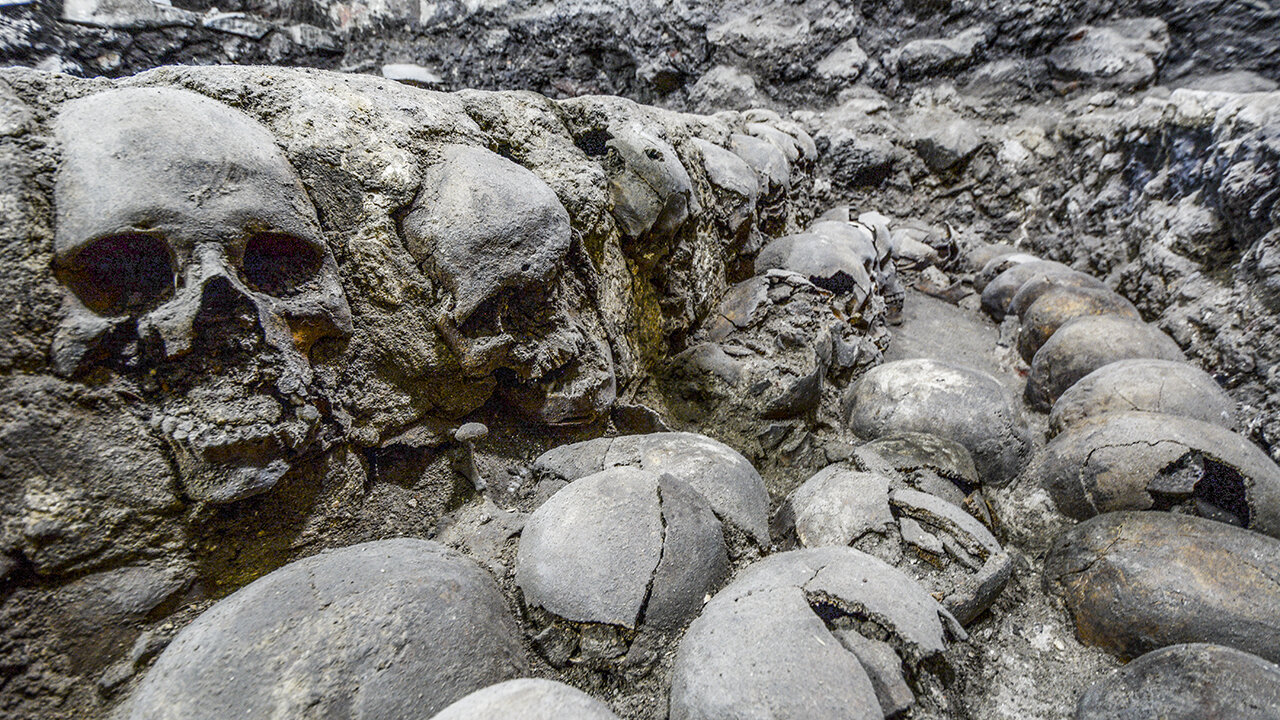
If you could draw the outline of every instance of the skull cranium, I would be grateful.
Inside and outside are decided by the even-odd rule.
[[[74,377],[97,361],[152,379],[142,384],[162,406],[152,420],[174,447],[193,498],[226,502],[269,489],[290,466],[287,458],[309,445],[320,415],[312,393],[313,371],[308,356],[317,339],[350,335],[351,316],[333,257],[321,239],[315,211],[299,179],[266,129],[236,110],[194,93],[158,87],[112,90],[67,103],[55,125],[64,156],[56,181],[55,273],[67,291],[67,314],[54,340],[53,359],[57,372]]]

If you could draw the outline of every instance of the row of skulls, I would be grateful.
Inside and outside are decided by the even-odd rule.
[[[108,90],[64,103],[54,127],[62,158],[55,181],[54,275],[65,290],[64,311],[52,343],[51,360],[56,374],[79,379],[108,366],[142,390],[155,429],[177,459],[184,491],[194,499],[224,504],[272,488],[296,461],[325,444],[320,437],[334,422],[336,400],[317,378],[312,349],[323,341],[339,347],[357,331],[337,263],[301,178],[269,131],[246,114],[202,95],[174,88],[137,87]],[[577,422],[613,402],[616,392],[614,362],[605,332],[553,294],[571,244],[570,217],[552,189],[532,172],[498,153],[462,144],[437,148],[412,204],[396,217],[404,249],[444,297],[431,324],[466,378],[483,378],[504,367],[534,393],[534,413],[545,423]],[[641,126],[611,127],[608,170],[612,213],[625,242],[661,239],[678,231],[699,210],[692,182],[669,144]]]
[[[55,183],[54,275],[65,290],[64,312],[50,351],[55,373],[81,379],[104,365],[137,383],[149,406],[152,424],[177,460],[185,493],[194,499],[225,504],[272,488],[300,458],[313,454],[329,440],[321,437],[334,420],[334,394],[319,384],[311,352],[320,341],[343,344],[356,330],[337,264],[300,177],[266,128],[236,109],[189,91],[167,88],[125,88],[99,93],[65,103],[54,126],[62,157]],[[576,366],[592,365],[594,385],[572,389],[598,403],[612,401],[614,386],[609,350],[578,325],[552,322],[547,339],[501,328],[460,329],[493,296],[547,284],[559,271],[571,241],[569,217],[552,190],[531,172],[492,151],[448,144],[425,174],[419,194],[400,219],[405,249],[448,298],[434,325],[466,376],[483,376],[505,366],[537,382],[536,370],[560,370],[560,384],[584,385]],[[543,388],[542,408],[552,421],[573,415],[573,405]]]

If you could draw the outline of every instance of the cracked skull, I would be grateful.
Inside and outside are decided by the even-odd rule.
[[[75,377],[102,363],[135,380],[152,407],[152,423],[173,450],[188,494],[198,500],[229,502],[272,488],[294,460],[315,446],[328,403],[316,388],[309,353],[318,339],[350,335],[351,316],[333,257],[321,239],[315,211],[299,179],[267,130],[244,114],[195,93],[171,89],[141,88],[109,91],[67,103],[55,125],[64,158],[56,179],[55,274],[66,289],[66,315],[56,334],[52,354],[56,371]]]

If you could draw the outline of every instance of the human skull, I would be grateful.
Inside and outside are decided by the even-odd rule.
[[[72,377],[101,362],[138,378],[148,400],[159,402],[151,421],[175,450],[189,496],[227,503],[272,488],[298,454],[312,446],[325,400],[314,393],[310,349],[320,338],[349,336],[352,317],[330,251],[322,241],[314,209],[298,177],[265,128],[235,110],[192,92],[159,88],[111,90],[67,103],[55,124],[64,157],[56,179],[55,274],[66,290],[66,315],[55,337],[52,354],[56,371]]]
[[[400,221],[406,247],[425,272],[451,295],[447,309],[437,320],[437,329],[468,377],[477,378],[508,370],[505,391],[512,405],[543,423],[571,425],[596,420],[616,398],[616,382],[610,350],[591,329],[589,313],[574,313],[561,276],[571,244],[570,217],[553,190],[532,171],[488,149],[450,144],[440,149],[439,160],[427,169],[420,190]]]

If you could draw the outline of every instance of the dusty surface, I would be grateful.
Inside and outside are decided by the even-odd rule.
[[[667,716],[673,677],[680,673],[680,718],[725,686],[680,657],[771,664],[786,656],[742,639],[720,643],[704,625],[788,622],[796,655],[823,653],[841,678],[857,678],[859,711],[922,718],[1072,718],[1083,693],[1136,653],[1174,642],[1217,641],[1275,657],[1204,608],[1225,607],[1274,636],[1280,612],[1219,578],[1178,570],[1206,565],[1156,531],[1139,533],[1118,564],[1163,558],[1183,605],[1148,617],[1160,580],[1131,587],[1104,577],[1073,595],[1044,573],[1051,547],[1081,532],[1043,485],[1047,415],[1022,403],[1032,362],[1019,356],[1019,277],[997,280],[993,258],[1018,252],[1087,274],[1099,307],[1137,309],[1152,342],[1204,371],[1232,457],[1200,447],[1143,466],[1122,447],[1156,440],[1126,435],[1114,465],[1142,482],[1147,506],[1203,516],[1185,521],[1253,549],[1259,587],[1280,577],[1272,539],[1233,527],[1280,513],[1266,492],[1242,513],[1244,475],[1273,478],[1280,453],[1280,15],[1265,3],[1156,2],[900,3],[864,7],[832,2],[275,2],[0,0],[0,63],[0,103],[0,346],[0,717],[45,720],[124,714],[153,668],[182,666],[182,630],[255,580],[320,552],[393,537],[434,539],[461,553],[449,561],[498,581],[503,646],[519,644],[526,663],[509,673],[568,682],[628,720]],[[1024,412],[1029,446],[1019,476],[999,488],[955,457],[960,438],[860,437],[846,425],[848,391],[873,367],[918,357],[965,365],[994,376]],[[844,597],[789,580],[741,616],[729,611],[735,579],[811,537],[833,516],[851,542],[954,608],[981,589],[995,595],[924,662]],[[540,506],[558,512],[554,548],[573,546],[574,512],[624,517],[592,526],[602,542],[557,565],[531,599],[518,571],[524,527]],[[732,452],[684,452],[653,435],[635,457],[582,459],[564,448],[582,440],[672,431],[706,434]],[[606,493],[575,501],[572,481],[616,465],[640,466],[647,515]],[[880,479],[799,496],[801,532],[786,511],[794,492],[822,468]],[[628,592],[619,626],[580,603],[582,589]],[[660,579],[678,590],[679,619],[643,627]],[[1088,334],[1041,369],[1058,373],[1102,347]],[[317,707],[337,682],[285,696],[300,718]],[[303,659],[306,683],[346,662],[315,651]],[[701,593],[712,613],[680,654]],[[681,563],[665,550],[696,539],[702,563]],[[745,478],[744,509],[724,510],[726,486]],[[1070,557],[1100,572],[1105,542]],[[582,701],[560,686],[540,685],[546,703]],[[781,695],[805,674],[774,665]],[[366,658],[403,647],[396,638],[359,649]],[[988,537],[993,544],[967,554],[957,540]],[[999,325],[986,313],[1012,302],[1018,308]],[[306,65],[312,70],[172,65]],[[641,559],[639,574],[619,583],[615,571]],[[1054,470],[1078,481],[1088,462]],[[1181,424],[1143,415],[1134,427]],[[848,487],[872,489],[842,506]],[[1123,638],[1141,620],[1141,643]]]

